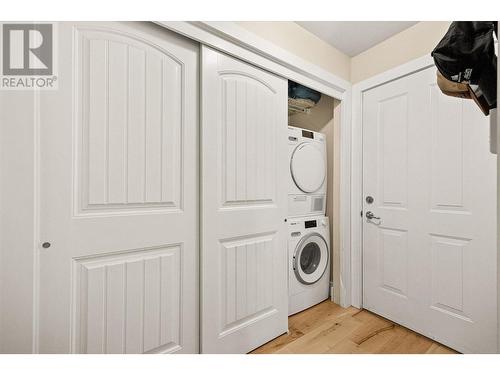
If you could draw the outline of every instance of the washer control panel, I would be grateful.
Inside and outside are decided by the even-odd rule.
[[[306,220],[308,221],[304,221],[304,226],[306,229],[311,228],[316,228],[317,226],[317,220]]]

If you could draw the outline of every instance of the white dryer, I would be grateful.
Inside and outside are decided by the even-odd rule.
[[[289,175],[288,206],[288,216],[292,217],[310,215],[324,215],[326,207],[327,175],[327,166],[326,145],[325,136],[320,133],[294,127],[288,127],[289,161],[290,171]]]
[[[329,297],[330,261],[329,230],[329,225],[328,218],[323,216],[314,216],[312,217],[305,217],[288,219],[289,235],[288,241],[289,263],[289,316],[321,302]]]

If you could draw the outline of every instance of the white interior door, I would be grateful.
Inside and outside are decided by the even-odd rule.
[[[472,101],[448,97],[442,94],[436,84],[436,72],[433,67],[369,90],[363,95],[363,214],[363,306],[368,309],[432,338],[462,352],[488,353],[497,351],[496,247],[496,156],[489,153],[488,120]],[[365,216],[369,210],[379,219],[369,219]],[[370,205],[365,199],[371,195],[375,200]]]
[[[101,23],[60,23],[58,32],[59,90],[42,92],[40,103],[40,200],[39,297],[37,342],[39,351],[45,353],[89,353],[198,352],[198,176],[197,102],[198,94],[198,45],[150,23]]]
[[[285,234],[287,163],[287,81],[274,75],[203,46],[202,53],[202,227],[201,253],[202,261],[201,304],[202,353],[245,353],[287,331],[287,251]]]

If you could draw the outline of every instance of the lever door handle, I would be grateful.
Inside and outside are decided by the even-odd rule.
[[[374,212],[368,211],[366,213],[366,218],[369,219],[373,219],[380,220],[380,217],[375,216],[373,213]]]

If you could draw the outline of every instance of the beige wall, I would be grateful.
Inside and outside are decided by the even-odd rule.
[[[350,57],[331,46],[294,22],[288,21],[247,21],[243,22],[236,22],[237,24],[282,48],[348,81],[350,80]]]
[[[351,82],[355,83],[422,56],[430,53],[446,32],[451,22],[436,22],[427,21],[420,22],[380,43],[356,56],[351,59]]]
[[[449,26],[450,22],[446,21],[427,21],[421,22],[399,33],[356,56],[351,58],[320,39],[294,22],[254,21],[250,22],[236,22],[242,27],[266,39],[280,47],[342,78],[355,83],[429,53],[443,36]]]

